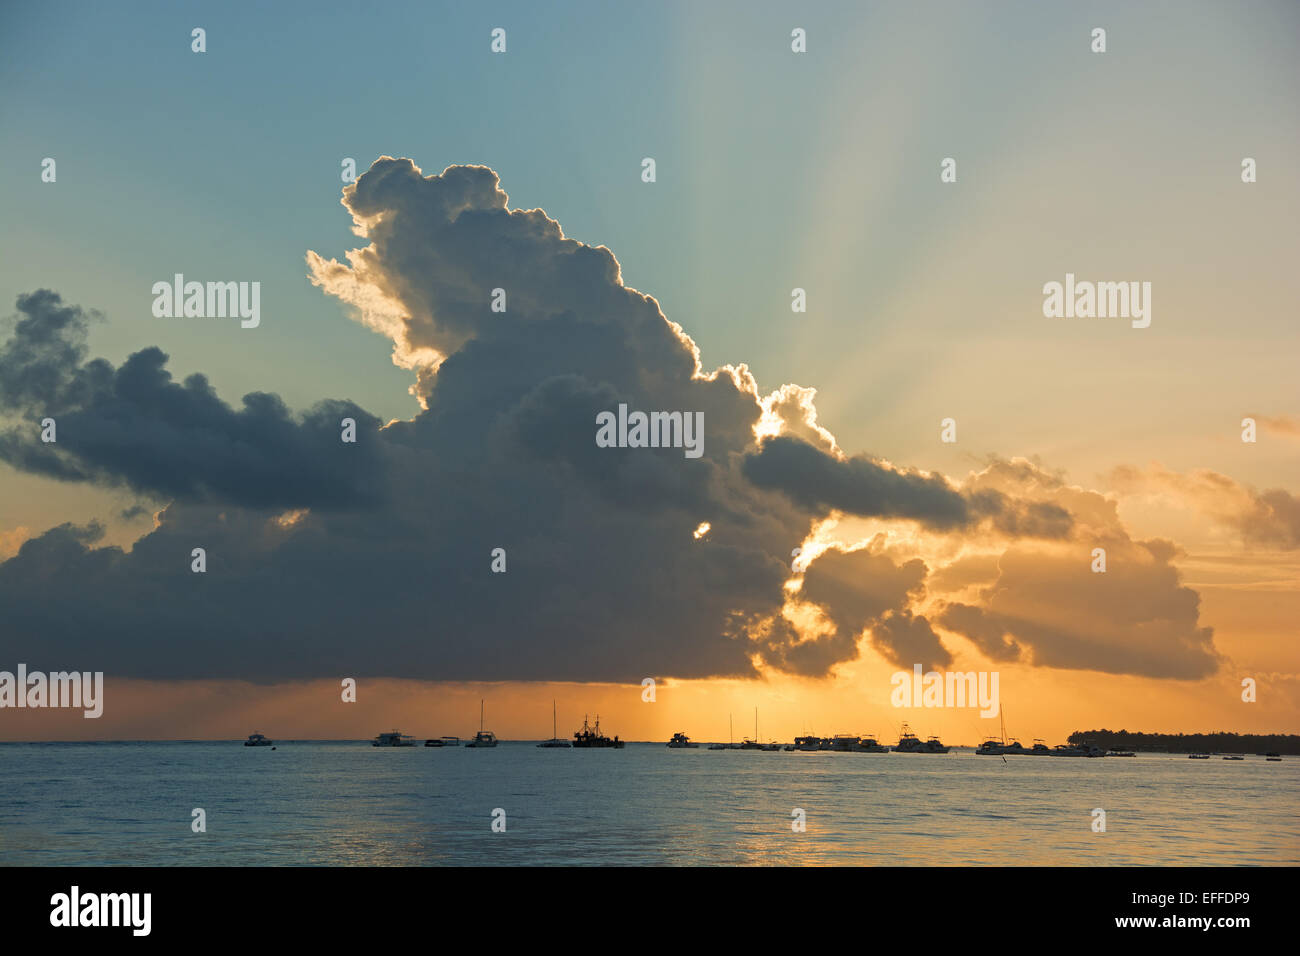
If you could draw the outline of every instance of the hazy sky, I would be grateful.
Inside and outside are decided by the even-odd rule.
[[[326,398],[351,402],[380,421],[416,419],[415,373],[392,363],[393,342],[358,323],[347,289],[397,289],[415,335],[461,353],[472,383],[450,379],[441,411],[400,429],[352,474],[318,461],[321,482],[270,501],[249,496],[253,480],[286,475],[294,456],[181,501],[171,514],[187,534],[231,509],[330,512],[305,554],[424,554],[422,532],[439,538],[430,566],[444,578],[425,598],[419,573],[372,583],[400,594],[378,610],[357,604],[351,634],[384,620],[383,677],[423,676],[454,659],[457,678],[501,676],[458,643],[482,606],[495,631],[483,654],[513,654],[520,671],[573,680],[731,672],[729,651],[702,650],[728,606],[770,610],[772,570],[820,519],[838,516],[815,540],[839,546],[803,582],[838,632],[827,641],[774,640],[760,680],[687,681],[642,705],[639,685],[494,685],[497,733],[542,736],[550,697],[570,713],[602,706],[626,736],[720,735],[729,709],[765,708],[765,732],[894,731],[899,720],[969,741],[985,729],[968,711],[900,712],[888,705],[890,655],[933,645],[885,613],[927,619],[954,668],[1000,668],[1007,712],[1026,738],[1103,725],[1156,730],[1297,730],[1300,543],[1296,240],[1300,13],[1293,3],[1199,4],[762,4],[388,4],[381,6],[49,3],[7,11],[0,50],[0,172],[11,186],[0,214],[0,301],[45,288],[105,320],[90,321],[85,355],[119,366],[140,349],[161,348],[174,381],[202,372],[221,401],[200,411],[238,430],[242,395],[274,391],[297,413]],[[327,263],[366,245],[340,201],[343,158],[363,172],[382,156],[407,157],[428,177],[455,163],[490,166],[515,211],[541,208],[571,239],[613,252],[624,284],[648,295],[695,342],[703,369],[746,364],[762,397],[789,383],[816,389],[817,420],[836,444],[786,418],[807,452],[744,449],[744,389],[710,388],[709,422],[736,415],[712,480],[596,470],[556,484],[553,515],[529,511],[531,461],[520,451],[479,449],[498,394],[545,366],[634,397],[701,394],[646,382],[675,365],[662,330],[615,338],[492,333],[498,360],[483,363],[484,335],[454,313],[462,276],[511,287],[507,256],[532,234],[438,235],[414,184],[388,207],[409,218],[367,273],[310,281],[308,250]],[[469,731],[479,686],[376,684],[354,711],[338,710],[320,670],[288,663],[326,654],[313,633],[293,633],[316,579],[275,543],[258,568],[266,591],[232,590],[252,602],[288,595],[272,629],[232,637],[235,661],[215,665],[221,642],[193,650],[194,677],[319,681],[273,690],[206,684],[201,710],[192,684],[144,685],[94,725],[53,712],[0,715],[0,738],[237,734],[254,728],[282,736],[366,735],[396,723],[416,733]],[[130,548],[201,467],[200,456],[145,463],[126,439],[83,460],[85,481],[53,481],[48,466],[0,464],[0,558],[62,523],[103,522],[108,543]],[[260,280],[262,325],[153,317],[151,285],[178,272],[196,280]],[[980,488],[1006,496],[1006,510],[944,525],[922,504],[864,507],[857,486],[897,468],[941,473],[967,508]],[[1065,277],[1152,283],[1150,328],[1119,319],[1044,319],[1042,286]],[[591,562],[607,594],[645,582],[644,637],[597,654],[603,666],[554,666],[604,638],[583,629],[606,620],[576,583]],[[550,294],[618,331],[641,315],[592,278],[537,264],[520,323],[555,310]],[[131,639],[141,621],[97,598],[94,580],[51,541],[40,565],[77,593],[61,627],[108,618],[97,651]],[[464,567],[486,571],[490,532],[518,540],[497,602],[464,588]],[[1017,658],[949,626],[948,605],[974,607],[1021,643]],[[392,478],[383,520],[332,514],[373,469]],[[22,634],[0,632],[0,669],[10,668],[49,636],[26,607]],[[739,557],[673,551],[675,526],[702,522]],[[1070,513],[1068,532],[1008,530],[1009,515],[1046,503]],[[522,417],[559,446],[594,429],[583,419]],[[1096,593],[1087,554],[1103,538],[1119,562]],[[139,648],[184,641],[185,604],[158,613],[180,632],[151,634]],[[15,387],[5,424],[28,423],[33,390]],[[634,561],[599,549],[663,531]],[[426,502],[419,499],[422,454],[438,464]],[[1259,702],[1240,702],[1242,676],[1260,680]],[[924,594],[908,590],[908,561],[921,561]],[[1258,443],[1240,441],[1241,418],[1261,420]],[[10,569],[9,593],[31,592],[27,571]],[[790,52],[791,28],[807,29],[808,53]],[[939,182],[942,158],[957,159],[957,183]],[[492,28],[507,30],[507,53],[489,52]],[[807,290],[808,312],[791,313],[791,288]],[[79,404],[74,414],[115,422],[117,414]],[[1092,28],[1107,29],[1107,53],[1090,52]],[[192,28],[207,30],[207,53],[190,52]],[[1257,160],[1258,182],[1241,182],[1242,157]],[[57,160],[57,182],[40,181],[42,158]],[[939,441],[945,417],[957,420],[957,443]],[[656,158],[657,182],[640,181],[645,156]],[[585,495],[620,502],[588,515]],[[94,647],[89,629],[59,645]],[[584,556],[584,519],[600,544]],[[645,488],[667,489],[661,514]],[[152,676],[134,662],[118,680]],[[256,647],[278,664],[259,674]],[[529,559],[552,563],[531,580]]]

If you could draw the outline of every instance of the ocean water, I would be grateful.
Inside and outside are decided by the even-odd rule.
[[[178,865],[696,864],[782,865],[891,864],[943,865],[1290,864],[1300,863],[1300,758],[1190,761],[1184,755],[1139,755],[1134,758],[983,757],[966,750],[936,755],[671,750],[660,744],[629,744],[625,750],[542,750],[529,743],[504,743],[494,749],[374,748],[363,742],[287,742],[268,748],[245,748],[238,742],[0,744],[0,865]],[[192,809],[206,810],[206,833],[191,832]],[[1094,807],[1106,812],[1106,833],[1092,832]],[[492,832],[493,812],[504,809],[506,832]],[[806,814],[806,832],[792,832],[795,808]]]

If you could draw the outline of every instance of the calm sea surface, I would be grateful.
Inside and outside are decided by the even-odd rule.
[[[1139,755],[1134,758],[977,757],[969,750],[933,755],[670,750],[661,744],[629,744],[625,750],[542,750],[529,743],[504,743],[495,749],[381,749],[357,742],[284,742],[273,751],[230,743],[0,744],[0,864],[59,865],[743,864],[1295,864],[1300,862],[1300,758],[1192,761],[1177,755]],[[206,810],[207,833],[191,833],[191,809]],[[1106,833],[1092,833],[1093,808],[1106,810]],[[806,833],[791,832],[793,809],[806,811]],[[506,833],[491,832],[492,813],[505,810]]]

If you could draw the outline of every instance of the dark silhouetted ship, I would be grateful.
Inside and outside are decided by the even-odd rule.
[[[606,748],[621,749],[625,747],[625,742],[620,740],[617,736],[611,738],[601,734],[598,714],[594,727],[589,725],[585,714],[584,721],[581,731],[575,732],[572,747],[577,748]]]

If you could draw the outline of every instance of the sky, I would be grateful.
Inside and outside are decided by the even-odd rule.
[[[760,711],[762,736],[913,729],[975,743],[990,727],[970,710],[893,708],[889,675],[913,665],[999,671],[1008,729],[1026,739],[1103,726],[1160,731],[1298,731],[1300,593],[1295,239],[1299,14],[1293,4],[816,4],[387,4],[379,11],[324,4],[49,4],[7,8],[0,52],[0,173],[10,185],[0,220],[0,496],[0,668],[104,669],[112,702],[98,722],[60,711],[0,711],[0,739],[368,736],[394,725],[424,735],[472,732],[480,697],[503,737],[545,736],[550,699],[575,727],[587,710],[628,739],[719,738]],[[706,455],[595,447],[592,412],[624,400],[632,407],[703,410]],[[152,286],[179,273],[190,279],[261,282],[261,324],[154,316]],[[1151,282],[1151,321],[1043,317],[1043,287],[1066,277]],[[190,574],[189,549],[201,540],[214,555],[205,578]],[[56,449],[35,440],[44,413],[61,422]],[[344,414],[361,423],[355,448],[334,440]],[[498,286],[510,295],[504,315],[479,307]],[[342,676],[362,681],[356,705],[338,700]],[[345,196],[340,167],[351,157],[362,180]],[[1109,552],[1105,576],[1089,570],[1096,546]],[[492,548],[506,548],[508,571],[490,572]],[[1240,441],[1245,416],[1260,422],[1257,442]],[[956,158],[957,182],[939,181],[943,158]],[[793,28],[807,30],[807,53],[791,52]],[[1242,158],[1256,159],[1257,182],[1241,182]],[[791,289],[806,290],[807,312],[791,312]],[[654,704],[642,700],[642,678],[660,681]],[[1258,700],[1241,701],[1242,678],[1258,681]],[[1093,28],[1107,30],[1107,52],[1091,52]],[[506,29],[506,53],[490,51],[493,28]],[[206,29],[206,52],[191,51],[192,28]]]

